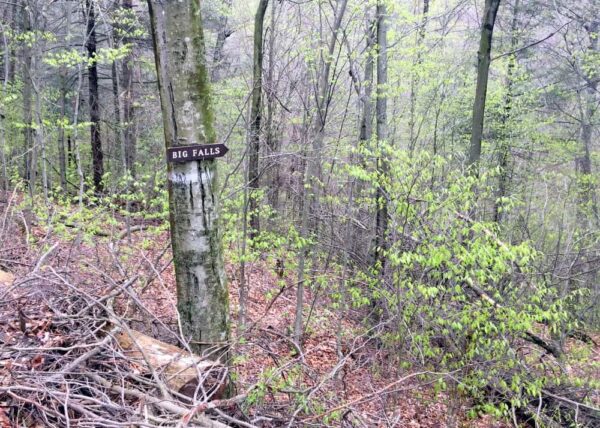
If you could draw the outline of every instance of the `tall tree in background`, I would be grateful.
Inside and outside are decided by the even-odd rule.
[[[250,238],[254,238],[260,230],[260,224],[258,208],[257,190],[259,189],[259,179],[260,174],[259,167],[260,139],[262,115],[262,103],[263,53],[263,26],[268,0],[260,0],[255,17],[254,30],[254,39],[253,43],[254,49],[252,98],[251,102],[248,163],[248,185],[250,190],[249,197],[250,229]]]
[[[501,0],[486,0],[485,3],[478,56],[477,75],[477,79],[475,99],[473,104],[472,125],[471,140],[467,167],[470,173],[477,175],[479,174],[479,164],[481,157],[481,150],[486,100],[491,54],[493,32],[500,1]]]
[[[97,57],[96,22],[94,0],[86,0],[87,22],[87,34],[86,46],[88,57],[88,74],[89,96],[89,110],[91,126],[90,127],[91,139],[93,177],[94,188],[98,191],[103,191],[103,185],[102,180],[104,173],[104,165],[100,126],[101,118],[100,113],[98,80]]]
[[[366,44],[365,48],[366,52],[366,57],[365,61],[363,86],[360,98],[361,108],[359,135],[360,146],[364,149],[372,138],[372,130],[373,118],[372,109],[373,105],[372,98],[372,94],[374,67],[374,54],[373,49],[376,42],[377,18],[373,19],[368,16],[366,26]]]
[[[515,0],[513,7],[513,15],[510,32],[510,48],[512,53],[509,55],[505,85],[506,91],[504,98],[504,105],[500,120],[501,122],[500,143],[498,153],[498,165],[500,169],[498,180],[498,187],[494,204],[494,221],[500,223],[503,217],[502,206],[502,200],[507,196],[510,177],[510,150],[511,150],[508,126],[511,115],[513,100],[514,75],[517,62],[517,55],[516,51],[517,47],[518,20],[520,5],[520,0]]]
[[[429,16],[430,0],[423,0],[422,16],[417,34],[416,47],[416,54],[413,66],[411,82],[410,96],[409,137],[409,147],[412,153],[416,144],[417,135],[416,130],[416,108],[418,92],[419,74],[419,68],[422,63],[423,51],[422,53],[426,32],[426,26]]]
[[[65,127],[67,119],[68,73],[67,67],[63,64],[61,65],[59,70],[60,80],[60,119],[61,123],[58,129],[57,143],[60,183],[61,187],[65,193],[68,191],[67,186],[67,160],[65,146]],[[67,2],[65,5],[66,37],[68,41],[70,37],[69,29],[70,31],[71,9],[71,4]]]
[[[229,25],[229,14],[231,13],[232,1],[234,0],[224,0],[223,5],[222,12],[219,18],[219,23],[218,21],[219,28],[213,52],[213,67],[211,73],[211,78],[212,82],[220,80],[223,67],[223,51],[226,40],[230,37],[233,32]]]
[[[169,164],[168,171],[171,236],[177,287],[178,310],[184,335],[189,338],[191,347],[200,352],[222,351],[220,357],[225,360],[229,333],[229,313],[228,294],[223,266],[216,179],[217,165],[215,159]],[[211,143],[216,143],[216,137],[205,54],[205,46],[199,0],[169,1],[148,0],[149,5],[165,137],[166,147]]]
[[[580,130],[580,153],[575,160],[579,189],[579,216],[582,223],[584,218],[589,217],[593,218],[592,224],[600,225],[600,218],[597,205],[592,173],[592,138],[595,114],[598,107],[597,100],[598,85],[600,78],[597,60],[599,53],[600,21],[597,16],[590,21],[586,22],[583,17],[579,16],[587,37],[587,48],[578,70],[586,85],[580,92],[580,115],[581,119]]]
[[[387,84],[388,80],[387,39],[387,9],[385,0],[379,0],[377,4],[377,86],[376,113],[376,130],[379,152],[377,161],[378,183],[376,194],[376,214],[374,258],[376,269],[383,273],[385,269],[385,252],[387,245],[388,213],[388,196],[385,191],[385,181],[389,179],[389,167],[385,153],[387,149],[388,139],[387,110]]]
[[[35,167],[35,150],[33,134],[33,122],[32,99],[33,86],[32,71],[32,49],[29,43],[24,41],[21,54],[22,55],[23,97],[23,127],[25,162],[24,177],[28,183],[30,194],[33,195],[35,187],[36,175],[37,171]],[[32,27],[32,17],[29,8],[21,8],[19,12],[22,20],[22,29],[25,34],[31,35]]]
[[[335,12],[331,35],[327,43],[327,48],[322,50],[315,78],[314,97],[316,111],[310,125],[309,137],[312,142],[308,157],[304,174],[304,184],[302,188],[303,198],[301,216],[300,235],[303,240],[310,240],[310,217],[312,213],[315,217],[312,233],[318,234],[318,213],[321,173],[321,163],[326,124],[332,95],[331,88],[333,83],[330,79],[335,50],[338,44],[338,37],[347,6],[348,0],[341,0],[332,6]],[[310,249],[308,245],[304,245],[300,250],[298,265],[298,277],[296,293],[296,305],[294,325],[294,338],[297,345],[301,346],[303,327],[303,318],[302,314],[304,299],[304,288],[306,259]]]
[[[134,105],[133,75],[135,56],[132,34],[133,29],[131,25],[125,28],[124,42],[129,48],[128,54],[124,59],[122,65],[122,83],[124,92],[123,101],[124,136],[125,158],[127,170],[134,178],[136,174],[135,167],[137,145],[136,140],[135,112]],[[125,10],[130,22],[132,22],[133,8],[133,4],[132,0],[123,0],[122,6]]]

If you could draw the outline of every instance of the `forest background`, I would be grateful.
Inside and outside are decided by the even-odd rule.
[[[236,420],[316,424],[389,425],[400,392],[380,391],[364,402],[386,398],[374,416],[352,411],[355,399],[320,395],[327,381],[345,389],[341,373],[350,359],[378,357],[376,370],[397,381],[409,372],[444,398],[449,410],[442,418],[453,427],[468,413],[537,426],[593,426],[598,420],[598,358],[600,239],[597,187],[600,60],[600,3],[594,0],[483,0],[271,0],[201,0],[205,50],[217,141],[230,147],[226,156],[218,160],[221,238],[231,285],[234,367],[258,358],[249,351],[260,323],[280,298],[291,304],[268,325],[289,348],[277,370],[240,371],[245,414]],[[169,211],[165,143],[148,3],[134,0],[24,0],[1,3],[0,183],[4,191],[0,268],[27,276],[37,273],[62,242],[84,253],[95,246],[111,248],[111,282],[128,283],[139,260],[132,249],[168,250]],[[332,342],[332,370],[309,380],[301,362],[321,328],[326,328]],[[157,279],[174,294],[169,256],[136,277],[139,295]],[[167,315],[144,301],[176,326],[173,310]],[[286,394],[286,406],[272,408]]]

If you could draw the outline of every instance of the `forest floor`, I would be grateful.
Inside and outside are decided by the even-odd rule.
[[[308,287],[305,303],[306,336],[300,353],[289,336],[295,309],[294,278],[278,276],[268,260],[246,264],[246,279],[249,290],[246,329],[242,335],[236,327],[239,304],[238,266],[228,262],[226,266],[229,281],[233,345],[233,369],[238,395],[253,390],[239,411],[260,426],[286,426],[292,418],[297,426],[396,427],[504,427],[513,426],[486,416],[466,418],[471,402],[448,392],[435,392],[434,383],[437,378],[425,369],[414,368],[401,369],[402,356],[388,354],[367,338],[359,317],[339,317],[324,291]],[[10,283],[19,284],[31,278],[32,270],[60,272],[88,292],[100,296],[115,283],[125,283],[133,278],[127,297],[120,296],[114,306],[133,329],[168,342],[174,342],[165,326],[177,331],[175,303],[176,296],[168,233],[142,230],[120,240],[109,229],[103,233],[111,236],[84,236],[67,229],[60,235],[47,226],[33,224],[29,226],[23,215],[15,215],[13,225],[3,224],[3,238],[0,250],[0,271],[10,272]],[[40,309],[22,301],[19,310],[33,320]],[[0,340],[8,342],[10,325],[0,323]],[[339,330],[344,344],[339,354],[335,340]],[[8,277],[0,277],[0,294],[9,283]],[[600,349],[596,349],[593,359],[600,362]],[[0,361],[0,379],[5,366]]]

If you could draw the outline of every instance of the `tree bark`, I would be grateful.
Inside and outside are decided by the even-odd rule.
[[[129,35],[132,29],[126,28],[126,34],[124,38],[124,43],[130,45],[130,51],[123,60],[122,65],[122,82],[124,91],[123,104],[124,134],[124,139],[126,167],[129,173],[132,177],[136,176],[135,166],[137,151],[135,116],[134,101],[133,75],[135,55],[131,37]],[[123,0],[122,6],[132,14],[133,12],[133,5],[132,0]]]
[[[65,127],[67,126],[68,118],[67,110],[68,81],[68,71],[66,66],[60,66],[60,111],[61,123],[58,129],[58,133],[57,144],[59,160],[59,166],[60,184],[63,192],[67,194],[67,172],[71,159],[68,158],[71,154],[70,150],[66,151],[65,146]],[[66,39],[68,40],[70,36],[71,22],[71,15],[72,11],[70,2],[66,2],[64,6],[64,13],[66,24]]]
[[[90,130],[92,157],[93,181],[94,187],[97,192],[103,191],[103,184],[102,180],[104,173],[104,166],[100,124],[99,92],[98,83],[98,74],[96,58],[96,22],[94,0],[86,0],[87,16],[87,33],[86,47],[88,55],[88,74],[89,96],[89,112],[91,125]]]
[[[479,176],[479,165],[481,157],[481,148],[483,132],[485,108],[490,64],[493,32],[497,14],[500,3],[500,0],[486,0],[485,4],[478,55],[477,79],[475,99],[473,104],[471,140],[467,167],[469,172],[475,176]]]
[[[582,70],[581,72],[585,79],[586,87],[581,94],[581,110],[580,143],[581,145],[580,154],[575,160],[575,164],[578,183],[578,212],[579,222],[583,225],[589,223],[586,219],[593,218],[591,223],[597,225],[600,221],[596,200],[592,172],[592,161],[591,156],[593,127],[595,127],[593,121],[596,108],[596,95],[598,88],[599,77],[597,71],[592,71]],[[589,38],[589,44],[587,49],[591,57],[599,52],[599,44],[598,40],[600,27],[600,21],[593,21],[584,25]]]
[[[219,214],[216,182],[217,160],[204,160],[181,163],[169,163],[168,171],[171,235],[177,287],[178,307],[183,332],[193,349],[201,353],[211,352],[223,361],[227,359],[229,332],[229,310],[228,295],[222,259],[222,245],[219,230]],[[205,46],[199,0],[161,2],[157,0],[148,0],[149,5],[165,137],[166,147],[216,143],[216,138],[208,75],[205,59]]]
[[[387,194],[385,190],[385,183],[388,179],[389,173],[389,166],[385,154],[388,142],[387,111],[387,12],[385,0],[380,0],[377,4],[377,89],[376,112],[376,129],[378,149],[377,170],[379,183],[377,184],[376,197],[376,216],[374,262],[377,270],[383,274],[385,268],[385,253],[387,246],[388,212]]]
[[[426,26],[429,14],[430,0],[423,0],[422,18],[417,35],[416,46],[416,57],[413,64],[413,67],[411,83],[410,100],[409,134],[409,148],[412,153],[416,144],[417,135],[415,135],[416,117],[416,107],[418,91],[419,73],[417,69],[422,64],[422,48],[426,33]]]
[[[220,80],[223,67],[223,49],[227,38],[231,36],[232,32],[228,25],[228,13],[230,13],[233,0],[224,0],[224,6],[226,7],[227,11],[220,16],[219,21],[219,29],[213,52],[213,67],[211,73],[211,81],[215,82]]]
[[[4,111],[0,111],[0,160],[2,164],[2,190],[8,190],[9,186],[6,153],[5,155],[6,141],[4,119],[5,115]],[[3,62],[2,97],[4,97],[7,89],[9,78],[9,71],[12,63],[8,39],[5,31],[3,31],[2,36],[4,51]],[[10,11],[7,18],[11,19]],[[5,12],[8,8],[4,8]]]
[[[510,157],[510,140],[507,129],[511,114],[513,97],[513,76],[517,61],[516,54],[510,55],[507,67],[506,86],[506,92],[504,100],[504,110],[501,117],[501,125],[500,146],[498,156],[498,163],[500,170],[498,185],[498,190],[496,194],[496,199],[494,203],[494,222],[499,223],[503,220],[502,204],[502,200],[507,194],[510,177],[509,165]],[[510,47],[511,51],[517,50],[517,31],[520,0],[515,0],[513,8],[513,17],[511,25],[511,38]]]
[[[22,74],[23,78],[23,119],[24,125],[23,129],[24,137],[24,178],[28,184],[30,194],[34,195],[36,176],[36,172],[32,165],[35,158],[34,153],[35,149],[33,139],[33,122],[32,99],[33,82],[32,81],[32,50],[28,43],[25,43],[22,50],[23,62]],[[28,10],[21,10],[23,17],[23,30],[25,33],[32,30],[31,16]]]
[[[123,142],[124,138],[123,138],[121,106],[120,94],[121,90],[117,60],[114,60],[111,66],[111,75],[113,96],[113,100],[115,139],[115,145],[120,148],[121,161],[121,165],[123,169],[123,175],[126,175],[128,170],[127,165],[127,157],[125,144]]]
[[[275,55],[276,25],[276,16],[277,2],[273,2],[271,6],[270,25],[270,34],[268,46],[268,58],[269,58],[265,85],[266,107],[266,126],[265,126],[267,154],[271,159],[267,168],[270,173],[270,183],[268,195],[268,201],[273,213],[278,214],[279,212],[280,187],[282,187],[280,181],[280,162],[277,158],[273,158],[280,150],[280,138],[277,127],[274,123],[275,107],[276,82],[274,78],[274,72],[276,61]]]
[[[60,186],[63,192],[67,192],[67,163],[65,149],[65,134],[67,98],[67,69],[63,66],[60,71],[60,112],[61,122],[58,128],[58,134],[57,143],[59,163]]]
[[[366,41],[366,58],[364,72],[364,80],[363,84],[364,88],[360,101],[362,106],[359,134],[359,148],[365,147],[369,142],[372,136],[372,125],[373,121],[372,112],[372,92],[374,68],[374,54],[373,50],[376,40],[376,33],[377,23],[370,16],[367,24]]]
[[[259,188],[259,174],[260,135],[262,116],[262,80],[263,58],[263,26],[268,0],[260,0],[260,1],[255,17],[254,36],[253,84],[250,119],[251,117],[248,160],[249,213],[249,218],[250,228],[249,235],[252,240],[260,233],[260,224],[257,192]]]

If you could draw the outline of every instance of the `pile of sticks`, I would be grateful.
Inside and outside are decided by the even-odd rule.
[[[121,293],[119,288],[98,297],[68,282],[64,276],[51,269],[33,273],[11,284],[0,284],[0,426],[94,427],[156,427],[185,426],[222,428],[237,421],[226,413],[228,408],[236,407],[237,399],[223,399],[228,376],[226,367],[217,362],[204,360],[185,349],[164,343],[131,329],[113,310],[112,301]]]

